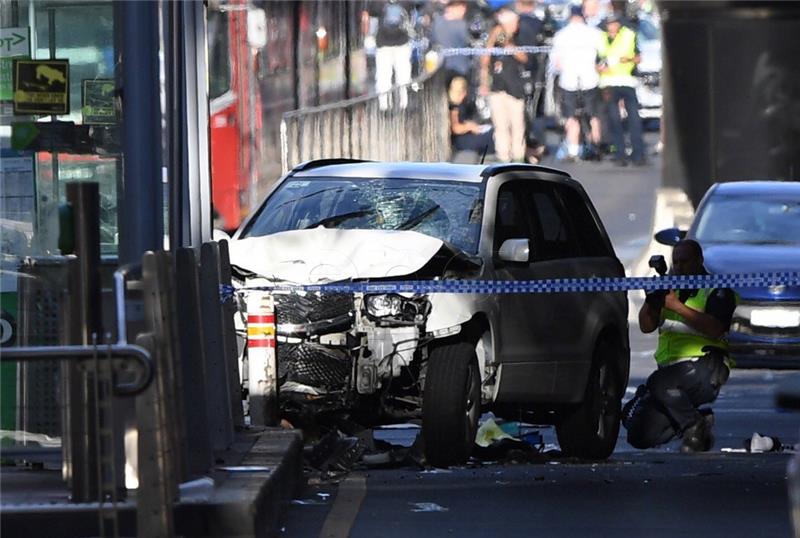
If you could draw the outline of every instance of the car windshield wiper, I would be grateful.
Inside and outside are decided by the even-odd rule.
[[[409,230],[413,228],[418,225],[426,219],[440,208],[439,204],[434,204],[433,206],[415,216],[413,216],[396,228],[398,230]]]
[[[327,225],[338,225],[345,221],[351,219],[372,214],[376,211],[372,209],[366,209],[327,217],[305,227],[304,229],[308,229],[315,228],[319,226],[327,227]]]

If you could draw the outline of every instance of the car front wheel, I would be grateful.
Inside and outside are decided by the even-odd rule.
[[[611,455],[615,447],[620,427],[621,409],[621,396],[618,379],[613,367],[615,363],[615,355],[613,346],[607,342],[601,342],[596,348],[584,398],[580,404],[565,413],[556,427],[558,440],[563,454],[588,459],[606,459]]]
[[[462,341],[438,346],[432,350],[428,360],[424,389],[422,430],[427,461],[434,466],[444,467],[465,462],[472,451],[481,409],[481,384],[480,373],[474,344]]]

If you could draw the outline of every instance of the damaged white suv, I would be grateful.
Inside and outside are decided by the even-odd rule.
[[[620,405],[629,373],[627,300],[625,292],[468,294],[424,292],[417,290],[391,293],[274,292],[280,405],[286,412],[339,413],[366,425],[421,417],[426,456],[435,466],[465,462],[473,445],[478,418],[483,410],[555,425],[563,452],[587,458],[606,458],[612,453],[618,436]],[[379,163],[338,159],[303,163],[284,176],[230,242],[231,261],[237,285],[306,284],[416,280],[523,280],[625,276],[596,212],[580,184],[561,171],[533,165],[458,165],[442,163]]]

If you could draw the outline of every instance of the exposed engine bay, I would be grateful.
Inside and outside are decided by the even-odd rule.
[[[408,293],[342,293],[278,289],[272,292],[275,310],[275,333],[280,406],[283,411],[302,410],[314,412],[341,410],[355,411],[365,422],[389,421],[419,416],[429,345],[436,339],[458,333],[471,316],[468,296],[453,297],[441,302],[436,320],[432,317],[439,295]],[[475,277],[481,268],[480,261],[440,241],[440,249],[413,275],[414,279],[457,279]],[[274,281],[237,266],[234,270],[235,281],[242,286],[269,286]],[[245,315],[247,294],[239,298],[239,312]],[[454,298],[464,307],[444,315],[441,310],[452,310]],[[367,281],[379,283],[388,279],[378,278]],[[241,359],[247,361],[246,346]]]

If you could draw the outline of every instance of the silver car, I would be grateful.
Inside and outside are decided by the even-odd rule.
[[[515,293],[493,294],[435,293],[387,288],[390,292],[350,293],[279,291],[274,292],[281,407],[298,413],[340,412],[366,425],[421,417],[426,456],[435,466],[464,462],[470,454],[482,410],[556,425],[561,448],[568,455],[602,459],[612,454],[618,434],[620,405],[630,371],[626,292]],[[410,280],[458,283],[467,280],[513,281],[561,278],[621,277],[625,274],[598,216],[581,185],[564,172],[533,165],[459,165],[440,163],[389,163],[330,160],[302,164],[283,177],[231,241],[231,260],[240,285],[309,284],[353,282],[383,283]]]

